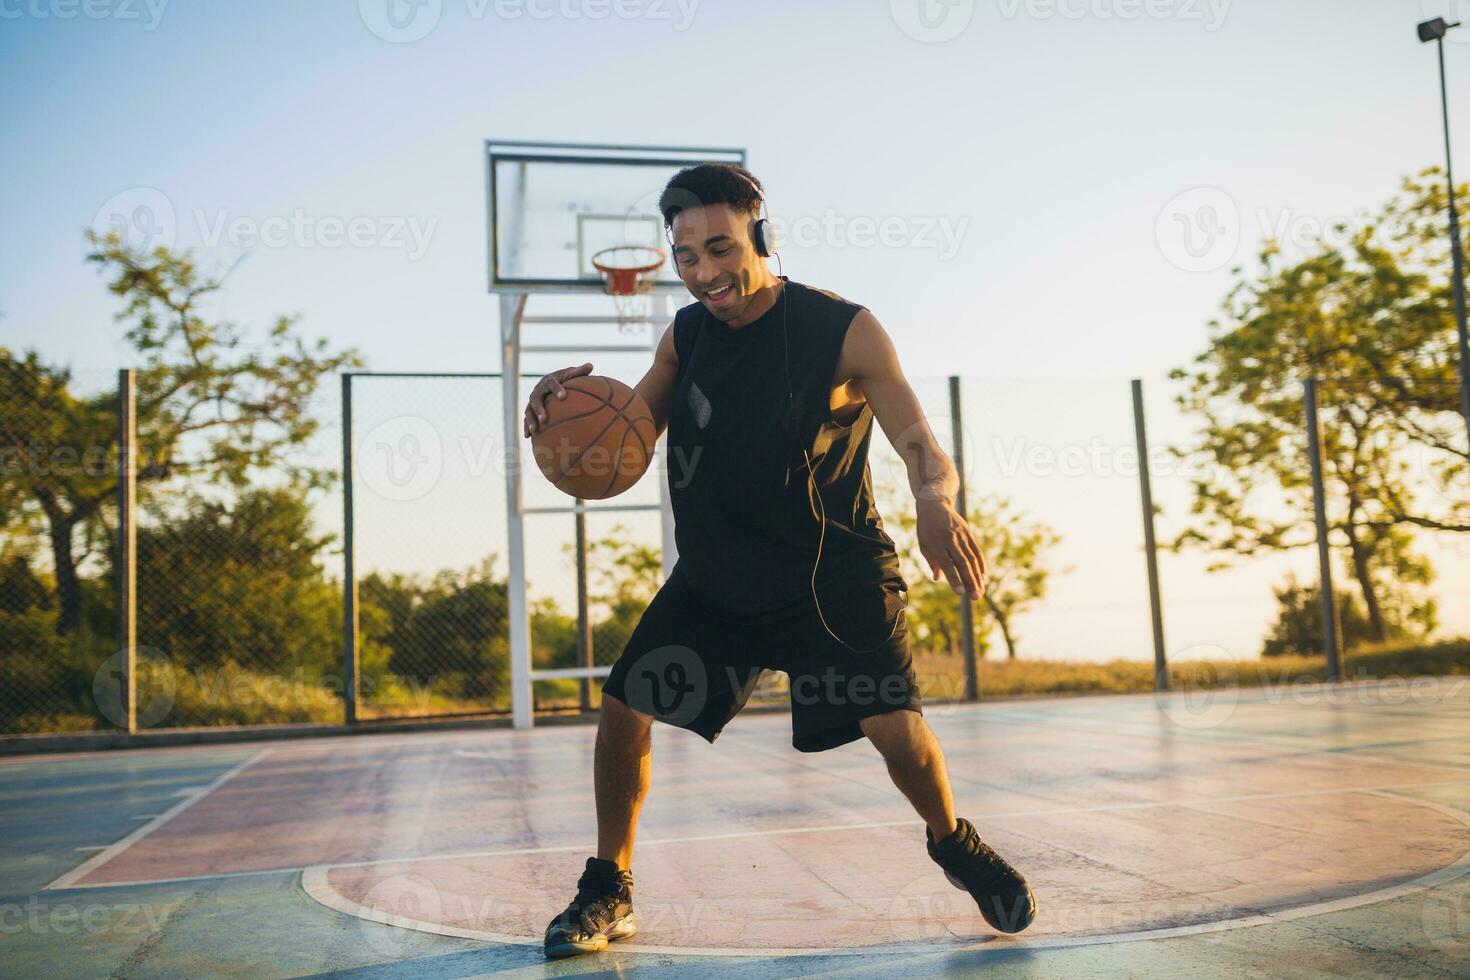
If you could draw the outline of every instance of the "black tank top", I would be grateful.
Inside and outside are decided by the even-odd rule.
[[[833,377],[845,334],[861,306],[782,277],[785,284],[773,308],[747,326],[731,329],[697,302],[678,311],[673,328],[679,367],[669,416],[667,470],[679,557],[674,570],[710,611],[734,619],[754,622],[810,602],[820,526],[812,482],[825,508],[826,528],[815,586],[824,611],[847,589],[892,580],[903,584],[895,548],[875,506],[867,456],[875,416],[866,402],[851,424],[837,424],[828,410]],[[781,319],[786,305],[790,382],[795,405],[789,408]],[[809,482],[800,445],[807,447],[815,479]]]

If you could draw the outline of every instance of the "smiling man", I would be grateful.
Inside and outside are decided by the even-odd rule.
[[[942,751],[924,717],[907,642],[906,583],[874,502],[867,458],[874,418],[905,462],[916,504],[918,545],[931,571],[969,602],[984,591],[985,562],[968,523],[955,509],[958,473],[934,438],[885,330],[867,309],[828,292],[773,275],[765,259],[774,249],[770,223],[761,221],[762,187],[746,170],[730,164],[705,164],[680,171],[663,191],[660,207],[680,276],[697,302],[680,310],[658,346],[655,362],[637,387],[661,433],[667,426],[669,457],[699,462],[669,484],[679,561],[648,607],[606,681],[594,757],[598,842],[571,903],[546,928],[545,952],[557,957],[595,950],[636,933],[630,867],[639,812],[651,782],[651,727],[655,720],[694,732],[711,743],[744,705],[764,668],[789,674],[794,748],[818,753],[865,737],[878,749],[893,781],[926,824],[927,851],[953,884],[971,893],[986,921],[999,932],[1020,932],[1035,918],[1035,899],[1023,876],[985,845],[970,822],[956,816]],[[562,396],[564,381],[592,371],[586,364],[547,375],[532,390],[523,424],[528,438],[544,419],[545,398]]]

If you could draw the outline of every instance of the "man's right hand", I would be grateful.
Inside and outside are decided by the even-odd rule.
[[[579,366],[566,368],[549,373],[539,380],[532,390],[526,407],[523,426],[524,436],[528,438],[537,431],[546,418],[545,400],[553,394],[560,399],[565,399],[564,382],[572,378],[590,374],[593,367],[591,363],[585,363]]]

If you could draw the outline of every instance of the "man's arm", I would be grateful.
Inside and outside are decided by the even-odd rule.
[[[864,394],[886,436],[904,461],[917,508],[917,531],[920,550],[935,578],[945,578],[957,594],[978,598],[984,591],[986,563],[967,520],[954,509],[959,483],[957,470],[934,436],[917,398],[902,371],[892,340],[869,310],[860,310],[848,328],[835,373],[834,385],[850,379]]]
[[[674,340],[674,330],[671,323],[661,337],[655,353],[654,362],[634,389],[648,407],[654,420],[656,436],[662,434],[666,428],[678,369],[678,363]]]

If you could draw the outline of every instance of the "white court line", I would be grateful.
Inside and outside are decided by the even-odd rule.
[[[1030,940],[1008,936],[953,943],[919,941],[866,947],[794,948],[673,947],[620,942],[610,951],[667,956],[693,956],[743,958],[879,955],[952,955],[957,952],[977,953],[1070,948],[1184,937],[1287,922],[1379,903],[1414,894],[1470,874],[1470,850],[1453,862],[1403,884],[1351,896],[1277,910],[1186,926]],[[540,947],[542,939],[443,925],[369,908],[341,895],[331,885],[328,877],[331,867],[306,868],[302,876],[302,890],[323,906],[361,919],[437,935],[521,946]],[[1356,790],[1428,808],[1452,817],[1470,829],[1470,816],[1449,806],[1375,790]]]
[[[593,845],[585,842],[577,844],[444,853],[355,861],[313,866],[288,866],[190,876],[97,883],[80,887],[86,889],[101,889],[165,884],[312,871],[373,867],[422,862],[459,861],[485,858],[585,851]],[[1452,781],[1363,787],[1341,787],[1268,794],[1253,794],[1180,800],[1150,801],[1077,807],[1064,807],[972,815],[967,818],[977,823],[1050,816],[1149,809],[1178,806],[1185,807],[1241,802],[1277,800],[1362,792],[1377,793],[1468,784],[1470,779]],[[921,821],[916,816],[901,820],[786,828],[638,840],[639,845],[663,845],[813,833],[827,833],[919,825]]]
[[[52,890],[69,888],[92,871],[106,863],[174,817],[207,796],[226,782],[270,753],[271,749],[264,749],[240,763],[197,792],[183,799],[171,808],[95,855],[82,864],[45,886],[42,890]]]

